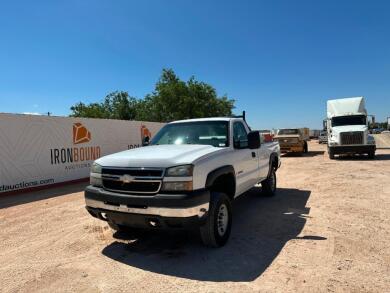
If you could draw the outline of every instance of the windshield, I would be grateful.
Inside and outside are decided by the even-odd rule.
[[[327,136],[327,132],[325,131],[321,131],[320,134],[320,136]]]
[[[278,132],[279,135],[290,135],[299,134],[299,130],[297,129],[280,129]]]
[[[199,122],[194,122],[176,123],[168,124],[161,129],[152,140],[150,144],[153,145],[176,144],[193,144],[210,145],[216,147],[226,147],[229,145],[228,140],[228,121],[201,121]]]
[[[347,116],[333,117],[332,120],[332,125],[333,127],[337,126],[352,125],[366,125],[366,116],[362,115],[353,115],[351,116]]]

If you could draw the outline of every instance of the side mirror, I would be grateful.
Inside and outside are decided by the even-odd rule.
[[[259,131],[252,131],[248,133],[248,145],[249,149],[258,149],[260,146],[260,135]]]
[[[327,130],[327,121],[325,118],[323,121],[323,130]]]
[[[148,146],[150,142],[150,140],[148,136],[145,136],[142,142],[142,146]]]

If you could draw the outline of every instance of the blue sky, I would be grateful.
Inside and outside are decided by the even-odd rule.
[[[236,113],[246,109],[250,124],[255,128],[307,126],[319,129],[325,114],[325,103],[328,98],[365,96],[368,110],[383,122],[390,112],[390,1],[159,1],[2,1],[0,12],[0,112],[51,112],[55,115],[68,115],[70,106],[78,101],[89,102],[100,101],[108,92],[121,89],[139,98],[152,91],[163,67],[173,68],[181,78],[187,79],[192,75],[213,85],[220,95],[225,94],[236,99]]]

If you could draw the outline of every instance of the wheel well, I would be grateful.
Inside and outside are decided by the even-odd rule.
[[[233,199],[235,194],[235,187],[236,189],[235,182],[235,178],[233,174],[231,173],[226,173],[216,178],[210,187],[210,191],[218,192],[222,192],[226,194],[230,199]]]

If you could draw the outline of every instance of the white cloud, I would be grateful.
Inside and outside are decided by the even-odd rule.
[[[40,113],[34,112],[24,112],[21,114],[30,115],[42,115]]]

